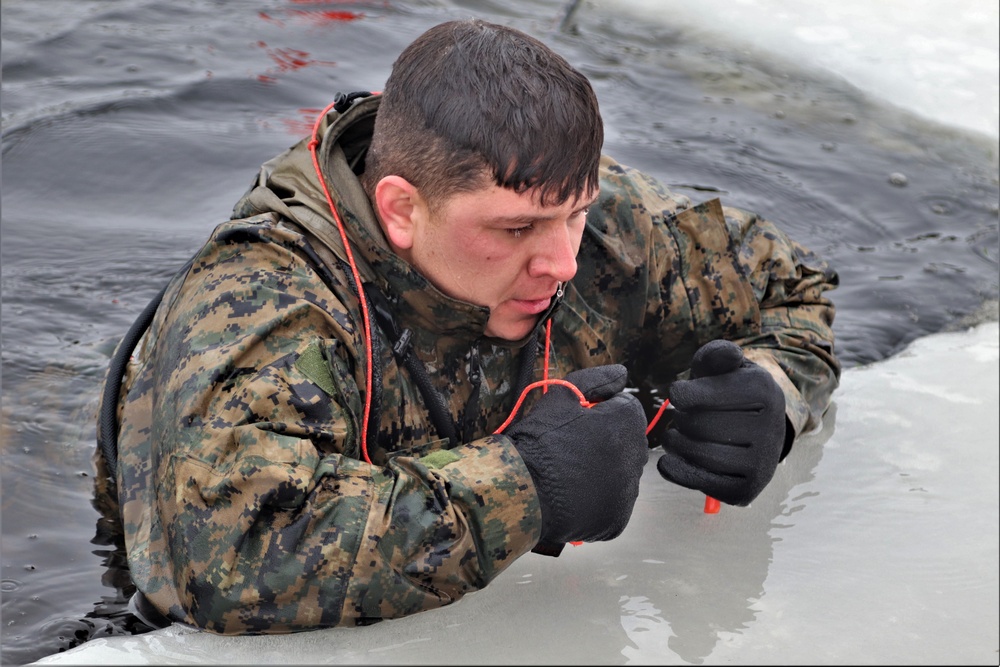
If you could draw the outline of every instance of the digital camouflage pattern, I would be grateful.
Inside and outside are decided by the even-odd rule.
[[[418,388],[393,357],[391,343],[373,323],[382,373],[380,418],[368,465],[359,451],[366,359],[358,297],[304,140],[265,165],[229,221],[218,227],[185,274],[175,277],[127,374],[121,404],[117,488],[132,578],[151,603],[174,619],[220,633],[268,633],[372,622],[445,605],[485,585],[536,544],[540,534],[540,508],[530,476],[507,436],[493,434],[515,403],[514,380],[525,344],[483,338],[488,309],[446,297],[390,251],[354,172],[367,145],[379,100],[375,95],[327,117],[319,152],[363,277],[388,297],[400,327],[413,331],[413,347],[457,422],[461,422],[477,370],[483,378],[472,438],[452,444],[435,431]],[[737,341],[751,359],[771,370],[785,391],[790,422],[797,433],[816,425],[839,379],[831,328],[834,309],[823,293],[836,283],[834,272],[764,219],[711,202],[695,206],[630,168],[603,159],[600,201],[591,208],[576,276],[553,315],[551,376],[562,377],[575,368],[611,363],[625,364],[635,385],[663,390],[684,370],[697,347],[720,336]],[[541,378],[542,355],[538,355],[534,379]]]

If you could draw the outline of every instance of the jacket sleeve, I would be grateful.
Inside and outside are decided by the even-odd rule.
[[[359,392],[354,330],[340,303],[282,232],[227,223],[196,259],[186,278],[171,286],[136,365],[123,408],[118,479],[129,562],[135,584],[158,609],[176,620],[223,634],[287,632],[329,626],[367,623],[438,607],[482,587],[538,541],[541,513],[528,471],[506,436],[490,437],[420,457],[400,455],[373,465],[358,460]]]
[[[752,290],[759,312],[759,327],[751,327],[733,340],[743,347],[745,356],[769,370],[786,395],[786,413],[796,435],[819,426],[832,394],[839,384],[841,366],[834,352],[834,336],[832,328],[836,308],[824,293],[838,285],[838,276],[830,266],[811,251],[791,239],[772,223],[752,213],[731,207],[723,207],[731,242]]]
[[[839,381],[841,366],[834,353],[833,323],[835,308],[825,293],[837,285],[837,274],[828,264],[794,241],[770,221],[743,210],[723,206],[717,198],[692,207],[686,197],[675,196],[649,176],[605,158],[599,216],[602,227],[590,230],[605,257],[614,256],[619,264],[614,270],[626,277],[611,316],[623,323],[622,332],[640,331],[619,344],[636,382],[664,390],[674,379],[683,378],[696,348],[716,338],[730,339],[743,347],[746,357],[768,369],[786,394],[786,415],[795,435],[817,427]],[[604,293],[613,292],[610,279],[603,280]]]

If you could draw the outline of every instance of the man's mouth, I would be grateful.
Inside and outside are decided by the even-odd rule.
[[[526,314],[535,315],[542,313],[551,305],[552,295],[543,298],[531,299],[512,299],[511,302],[516,308]]]

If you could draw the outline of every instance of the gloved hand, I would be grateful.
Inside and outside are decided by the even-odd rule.
[[[723,502],[744,506],[756,498],[772,478],[783,449],[785,437],[785,399],[780,387],[765,369],[745,359],[741,348],[728,340],[713,340],[697,350],[692,361],[690,379],[673,382],[669,390],[669,399],[675,411],[663,447],[666,453],[657,461],[657,469],[664,478],[685,487],[698,490]]]
[[[542,513],[542,535],[535,552],[557,555],[566,541],[610,541],[626,528],[638,494],[639,481],[648,456],[645,415],[638,398],[624,392],[627,372],[622,365],[606,365],[571,372],[565,379],[579,388],[589,402],[600,402],[588,409],[581,406],[578,398],[569,388],[554,385],[540,398],[534,408],[506,431],[529,470],[538,495]]]

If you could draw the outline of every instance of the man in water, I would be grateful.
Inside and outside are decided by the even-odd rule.
[[[125,370],[117,420],[117,462],[100,462],[118,500],[140,610],[221,633],[261,633],[369,623],[442,606],[486,585],[529,550],[556,556],[566,542],[612,540],[627,527],[651,445],[660,448],[655,466],[663,478],[734,505],[747,505],[762,491],[799,434],[817,425],[839,380],[831,327],[835,309],[823,293],[837,284],[835,272],[768,221],[713,200],[694,206],[648,177],[601,154],[604,132],[595,94],[585,77],[542,43],[508,27],[473,20],[444,23],[424,33],[398,57],[383,93],[346,95],[320,119],[314,134],[265,164],[232,215],[169,285],[137,356]],[[626,385],[660,393],[672,406],[646,437],[649,415]]]

